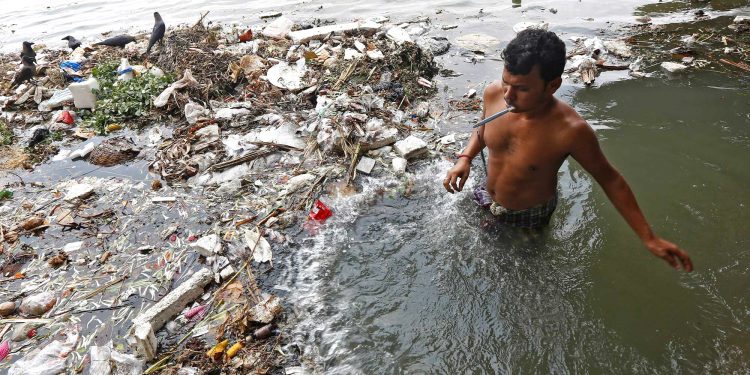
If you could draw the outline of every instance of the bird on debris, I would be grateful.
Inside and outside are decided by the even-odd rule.
[[[128,43],[135,42],[136,39],[132,36],[123,34],[124,35],[120,35],[106,39],[100,42],[93,44],[94,46],[99,45],[109,46],[116,47],[124,48]]]
[[[68,44],[68,46],[71,50],[75,50],[77,48],[81,46],[81,42],[72,36],[68,35],[61,39],[63,40],[67,40]]]
[[[158,12],[154,12],[154,18],[155,22],[149,42],[149,44],[146,53],[148,56],[153,45],[160,41],[163,37],[165,33],[166,26],[163,20]]]
[[[21,69],[16,75],[12,83],[10,88],[13,89],[19,86],[24,82],[30,80],[34,76],[36,72],[36,68],[33,61],[34,61],[32,57],[27,56],[23,56],[22,61],[23,65]]]
[[[36,62],[36,54],[32,48],[31,46],[35,43],[31,42],[24,41],[22,44],[23,44],[23,46],[21,54],[22,59],[25,55],[26,56],[30,57],[33,62]]]

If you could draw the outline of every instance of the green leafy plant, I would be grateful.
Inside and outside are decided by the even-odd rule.
[[[13,138],[13,132],[8,128],[7,124],[1,121],[0,122],[0,145],[8,145],[12,144]]]
[[[109,61],[100,64],[93,68],[92,73],[99,83],[99,89],[95,91],[97,99],[94,111],[83,113],[84,123],[93,128],[100,134],[105,134],[107,124],[118,123],[146,115],[152,106],[152,98],[162,92],[173,79],[171,75],[166,75],[159,77],[149,73],[145,73],[126,81],[117,80],[117,73],[118,61]]]

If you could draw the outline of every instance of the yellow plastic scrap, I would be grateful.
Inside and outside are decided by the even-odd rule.
[[[212,359],[217,359],[221,353],[223,353],[225,349],[228,345],[229,344],[229,340],[228,339],[218,343],[212,348],[207,352],[207,356]]]
[[[243,341],[242,343],[241,341],[236,343],[227,350],[226,355],[226,361],[230,360],[236,355],[238,351],[244,347]]]
[[[123,129],[121,125],[116,123],[112,123],[107,126],[107,132],[111,132],[119,130]]]

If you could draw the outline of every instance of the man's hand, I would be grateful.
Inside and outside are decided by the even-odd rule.
[[[460,192],[463,188],[469,176],[470,172],[470,168],[471,164],[469,160],[464,158],[459,158],[454,167],[449,170],[443,184],[446,190],[451,193]]]
[[[687,272],[691,272],[693,268],[692,262],[689,256],[675,244],[658,237],[655,237],[654,239],[646,241],[645,244],[649,251],[656,256],[664,260],[677,270],[679,270],[681,264],[682,268]]]

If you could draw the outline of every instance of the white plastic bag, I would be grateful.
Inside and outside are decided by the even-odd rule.
[[[64,372],[67,367],[66,363],[68,356],[74,349],[78,341],[79,335],[79,327],[71,327],[62,333],[65,337],[64,341],[56,340],[50,343],[40,350],[35,350],[29,353],[23,358],[14,363],[8,371],[8,375],[56,375]]]
[[[154,107],[163,107],[168,101],[170,97],[175,90],[190,86],[194,86],[199,83],[193,78],[191,73],[189,69],[186,69],[182,78],[179,80],[173,83],[154,99]]]

